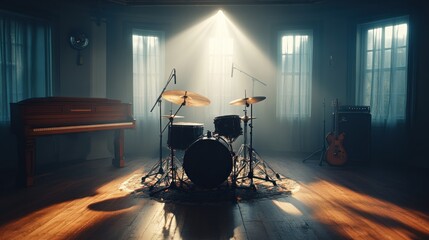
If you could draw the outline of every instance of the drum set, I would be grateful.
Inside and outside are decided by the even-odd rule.
[[[175,119],[184,118],[177,114],[183,106],[197,107],[209,105],[211,101],[202,95],[188,91],[170,90],[162,93],[162,98],[179,106],[176,112],[161,116],[170,121],[160,132],[160,139],[164,130],[168,130],[168,137],[167,144],[171,154],[166,158],[162,158],[160,149],[160,161],[141,179],[143,184],[149,186],[152,194],[172,188],[180,188],[191,183],[200,188],[209,189],[215,188],[226,182],[228,186],[248,188],[256,190],[254,179],[259,179],[276,185],[275,177],[280,181],[280,175],[273,170],[260,156],[253,147],[253,105],[266,99],[262,96],[241,98],[228,103],[234,106],[244,106],[244,116],[232,115],[219,116],[214,118],[215,131],[204,134],[204,124],[184,122],[175,122]],[[233,144],[241,134],[245,139],[236,153],[233,148]],[[184,151],[182,160],[176,157],[176,151]],[[251,137],[248,143],[248,129]],[[250,106],[250,116],[247,115]]]

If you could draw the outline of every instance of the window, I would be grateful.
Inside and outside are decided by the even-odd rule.
[[[48,23],[41,20],[0,13],[0,109],[0,122],[8,122],[10,117],[9,103],[20,101],[27,98],[36,97],[43,97],[52,95],[52,57],[51,34],[51,28]]]
[[[407,91],[408,45],[408,19],[405,17],[401,17],[373,23],[363,24],[358,27],[358,62],[356,94],[358,104],[371,106],[371,112],[373,120],[380,123],[405,120],[406,116]]]
[[[277,107],[276,111],[278,119],[287,119],[291,120],[308,119],[311,115],[311,97],[312,75],[313,48],[312,31],[296,31],[292,32],[282,32],[279,37],[280,47],[279,62],[280,66],[279,67],[280,74],[277,84]]]
[[[132,38],[133,46],[133,99],[134,115],[137,119],[145,117],[148,119],[156,120],[158,115],[149,113],[159,93],[160,87],[160,80],[163,75],[163,32],[157,31],[152,31],[140,30],[134,29]]]

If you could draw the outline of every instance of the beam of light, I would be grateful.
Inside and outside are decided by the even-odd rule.
[[[273,200],[273,203],[284,212],[290,215],[298,216],[302,216],[303,215],[301,211],[292,204],[293,203],[279,201],[275,200]]]
[[[233,72],[235,77],[231,77],[232,64],[246,70],[258,79],[275,79],[265,76],[275,73],[275,66],[263,52],[231,19],[225,11],[218,9],[215,13],[167,39],[167,70],[169,65],[176,68],[178,73],[177,85],[173,88],[196,92],[207,97],[211,100],[211,104],[203,109],[199,108],[183,108],[180,115],[193,116],[186,121],[202,122],[206,126],[212,127],[214,116],[234,114],[242,115],[242,108],[228,105],[230,101],[245,97],[243,94],[252,92],[253,83],[251,78],[237,71]],[[255,93],[261,95],[267,95],[262,92],[266,91],[263,86],[255,86]]]

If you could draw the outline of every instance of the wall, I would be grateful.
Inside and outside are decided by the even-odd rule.
[[[414,165],[423,166],[429,169],[429,162],[427,156],[427,151],[429,148],[429,140],[428,136],[429,130],[429,113],[428,108],[429,98],[428,94],[429,88],[429,81],[427,71],[429,64],[427,60],[427,53],[429,53],[429,47],[427,43],[429,42],[429,32],[427,28],[427,24],[429,16],[429,10],[422,2],[418,2],[413,15],[414,25],[411,26],[411,30],[415,30],[415,35],[413,35],[415,40],[412,60],[414,64],[414,73],[411,75],[414,81],[412,85],[413,94],[411,99],[412,103],[410,107],[415,114],[411,120],[410,134],[411,136],[410,140],[408,141],[411,146],[410,151],[411,158],[409,162]]]

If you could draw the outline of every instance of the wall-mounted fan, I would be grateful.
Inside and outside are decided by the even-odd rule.
[[[84,33],[80,32],[75,32],[70,35],[69,40],[72,47],[73,48],[77,50],[82,50],[87,47],[89,43],[89,39],[88,38]]]
[[[87,36],[82,32],[72,32],[74,33],[70,34],[69,40],[71,47],[78,51],[77,60],[77,65],[83,65],[83,58],[81,54],[80,55],[80,51],[84,49],[88,46],[89,42],[89,40]]]

